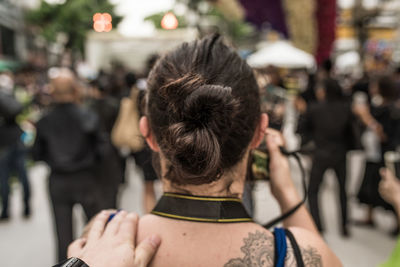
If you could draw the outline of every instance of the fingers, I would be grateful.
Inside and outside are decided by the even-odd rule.
[[[150,237],[148,237],[139,244],[135,251],[135,266],[142,267],[143,267],[147,266],[156,252],[161,242],[160,236],[154,235]]]
[[[125,218],[127,216],[127,212],[122,210],[117,213],[112,220],[108,223],[106,228],[104,232],[104,235],[115,235],[118,231],[122,222]]]
[[[132,242],[132,245],[135,241],[135,240],[138,222],[138,215],[134,213],[129,213],[122,222],[119,229],[120,236],[125,240]]]
[[[86,239],[84,238],[79,238],[72,242],[68,247],[68,253],[67,251],[68,258],[73,257],[79,257],[83,248],[86,243]]]
[[[109,211],[101,211],[95,218],[93,222],[92,226],[89,230],[88,235],[88,239],[91,240],[95,241],[99,239],[102,235],[109,216],[111,212]]]
[[[284,140],[282,135],[279,131],[269,128],[265,131],[266,135],[266,141],[268,149],[271,153],[278,152],[280,153],[280,149],[279,148],[280,146],[284,146]]]

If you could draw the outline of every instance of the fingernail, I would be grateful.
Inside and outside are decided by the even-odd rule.
[[[152,235],[149,240],[151,245],[155,248],[157,248],[159,246],[161,242],[161,238],[157,235]]]

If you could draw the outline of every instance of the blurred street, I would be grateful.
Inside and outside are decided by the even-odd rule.
[[[13,188],[11,216],[10,223],[0,223],[0,253],[2,261],[1,266],[7,267],[26,266],[36,267],[49,266],[55,263],[55,242],[52,227],[50,208],[50,203],[48,199],[47,187],[45,175],[48,169],[43,165],[37,165],[29,170],[30,178],[32,183],[33,197],[32,201],[34,213],[29,220],[24,220],[21,215],[22,211],[21,189],[18,184]],[[345,266],[376,266],[388,258],[395,243],[395,239],[390,237],[388,233],[394,226],[394,218],[390,213],[379,210],[376,215],[377,229],[354,227],[350,228],[352,235],[349,239],[344,239],[339,235],[338,216],[338,203],[335,195],[337,183],[332,171],[326,174],[324,185],[320,193],[322,197],[321,212],[328,229],[324,237]],[[130,162],[132,171],[129,176],[129,182],[123,190],[121,198],[121,207],[126,210],[142,213],[141,198],[143,184],[140,172],[134,167],[134,163]],[[255,196],[257,205],[256,212],[256,219],[261,222],[266,222],[278,214],[278,207],[270,195],[268,185],[262,182],[255,187]],[[349,157],[351,165],[349,184],[349,192],[352,196],[357,190],[360,182],[358,178],[360,168],[363,163],[362,155],[356,153]],[[361,218],[365,211],[351,198],[350,204],[352,219]],[[293,165],[294,178],[299,189],[300,183],[297,167]],[[83,219],[76,222],[77,233],[81,233]],[[16,255],[16,249],[23,251],[23,255],[12,257],[6,255]],[[81,208],[75,210],[77,214],[82,214]]]

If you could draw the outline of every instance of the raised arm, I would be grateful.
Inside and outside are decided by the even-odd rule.
[[[282,213],[285,213],[301,202],[301,198],[294,185],[291,177],[288,159],[281,153],[279,147],[284,145],[284,141],[280,132],[272,129],[267,129],[266,136],[267,147],[269,152],[270,157],[271,191],[273,195],[278,202]],[[285,227],[289,227],[294,226],[301,227],[317,234],[319,234],[311,216],[304,205],[292,215],[286,219],[283,223]]]
[[[305,262],[305,266],[342,266],[340,261],[330,248],[329,248],[321,237],[315,225],[311,216],[303,204],[296,212],[283,221],[284,227],[290,229],[293,233],[300,246],[303,258]],[[279,147],[284,145],[284,140],[280,132],[271,129],[267,129],[266,134],[266,140],[270,158],[270,166],[271,192],[278,202],[282,213],[287,212],[299,203],[301,199],[292,181],[290,171],[288,159],[281,154]]]

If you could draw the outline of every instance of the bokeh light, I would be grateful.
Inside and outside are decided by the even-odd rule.
[[[111,31],[112,27],[112,16],[108,13],[97,13],[93,15],[93,21],[94,21],[93,25],[93,29],[97,32],[107,32]]]
[[[172,30],[177,28],[179,23],[176,17],[173,13],[169,12],[165,14],[161,22],[161,25],[163,29]]]

